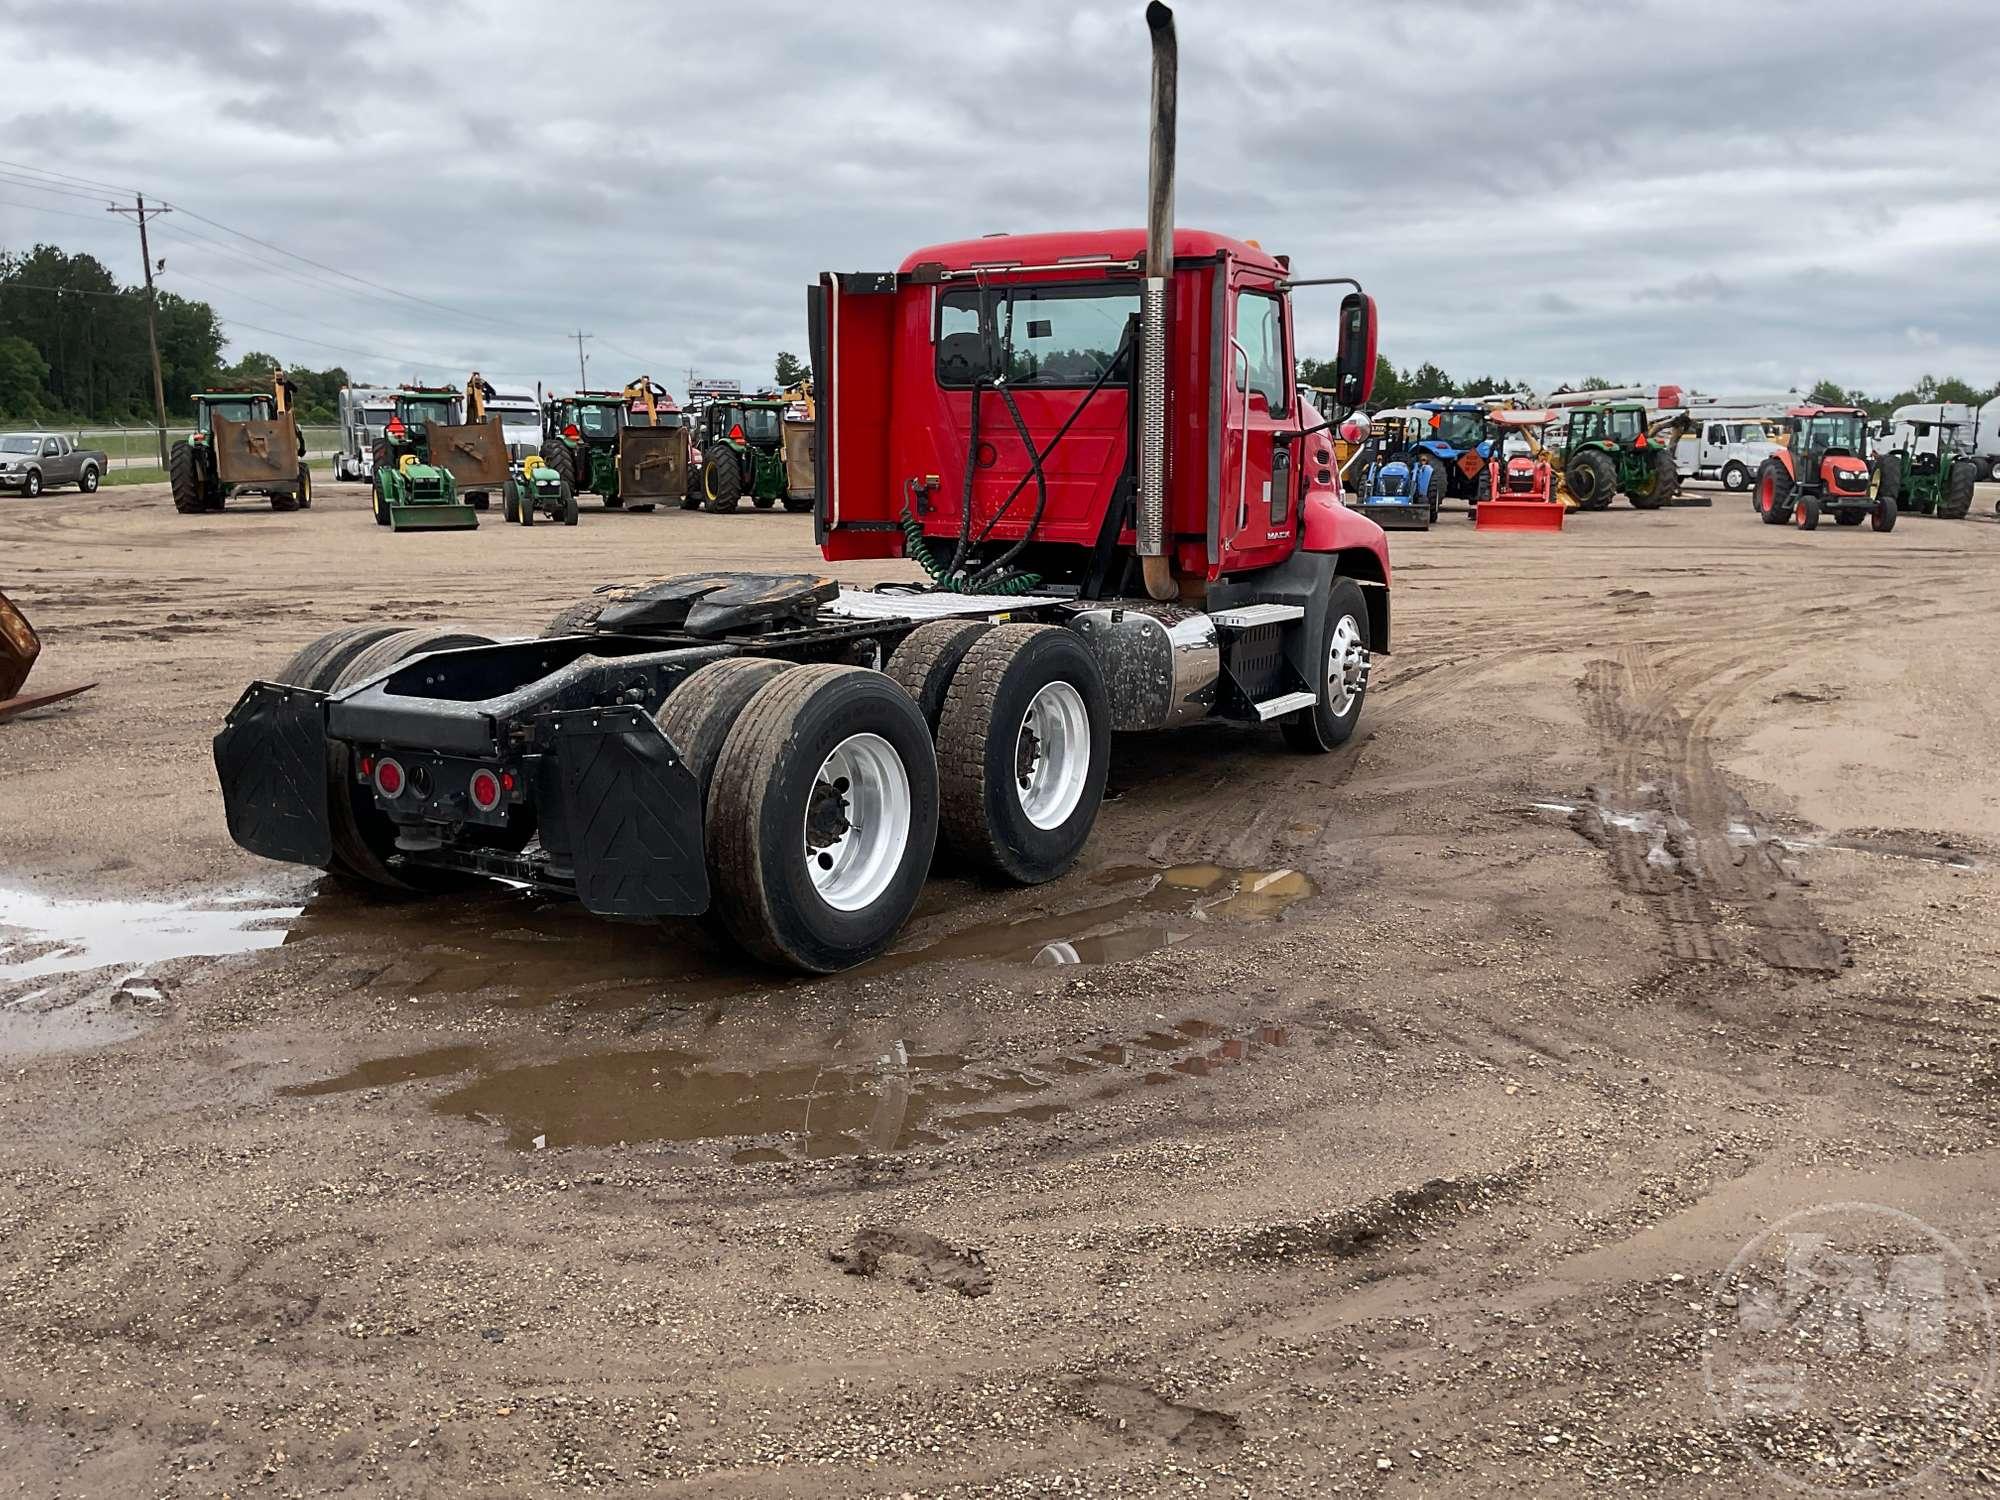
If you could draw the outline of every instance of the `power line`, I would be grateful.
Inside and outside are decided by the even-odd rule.
[[[137,190],[129,186],[121,186],[50,170],[18,162],[0,159],[0,167],[10,167],[40,176],[64,182],[95,188],[118,195],[134,194]]]
[[[99,222],[92,216],[33,203],[23,203],[18,200],[0,199],[0,204],[25,210],[29,212],[82,219],[94,223]]]
[[[0,182],[15,187],[24,188],[96,203],[101,203],[106,195],[39,181],[23,175],[0,171]]]
[[[132,289],[121,289],[109,292],[80,288],[54,286],[8,279],[0,279],[0,291],[16,288],[51,292],[61,295],[74,295],[115,298],[128,295]]]
[[[509,325],[490,316],[455,308],[384,285],[325,264],[239,230],[179,205],[172,205],[192,218],[243,240],[343,279],[439,312],[496,324],[504,327]]]

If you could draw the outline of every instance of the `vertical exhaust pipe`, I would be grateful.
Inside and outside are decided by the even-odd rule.
[[[1138,495],[1135,532],[1146,590],[1151,598],[1165,602],[1179,596],[1168,550],[1166,519],[1168,325],[1173,261],[1177,86],[1177,40],[1171,8],[1157,0],[1152,0],[1145,12],[1153,49],[1149,151],[1147,239],[1141,309],[1140,348]]]

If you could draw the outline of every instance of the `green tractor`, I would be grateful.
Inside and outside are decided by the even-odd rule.
[[[687,434],[682,415],[666,392],[647,377],[640,377],[621,391],[586,391],[550,398],[544,407],[544,437],[539,456],[576,494],[594,493],[602,497],[606,508],[650,513],[662,499],[679,499],[687,487]]]
[[[1950,419],[1942,406],[1935,417],[1910,421],[1902,446],[1883,454],[1876,464],[1876,488],[1891,497],[1900,511],[1942,519],[1962,519],[1969,513],[1981,465],[1967,454],[1975,434],[1965,434],[1959,422]]]
[[[1561,457],[1564,485],[1580,510],[1606,510],[1619,493],[1625,494],[1634,508],[1653,511],[1670,501],[1680,486],[1672,441],[1658,440],[1649,431],[1646,406],[1635,402],[1584,406],[1570,409]]]
[[[394,413],[374,447],[373,510],[376,523],[397,531],[477,529],[479,511],[489,508],[491,489],[503,487],[507,478],[507,457],[503,433],[497,419],[461,423],[462,403],[456,388],[405,386],[397,390]]]
[[[691,486],[684,508],[699,506],[710,514],[733,513],[746,495],[758,509],[768,509],[781,501],[789,512],[811,509],[812,495],[795,496],[789,483],[785,459],[783,423],[789,401],[772,398],[728,398],[711,402],[702,413],[698,440],[702,457],[699,486]]]
[[[290,408],[292,386],[280,376],[271,392],[252,390],[200,392],[193,395],[198,428],[173,444],[168,458],[168,476],[175,509],[184,514],[221,511],[229,497],[240,493],[266,495],[274,512],[310,508],[313,490],[302,437]]]

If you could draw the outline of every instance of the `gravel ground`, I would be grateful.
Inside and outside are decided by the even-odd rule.
[[[159,486],[1,503],[7,589],[47,638],[37,686],[98,678],[95,692],[0,731],[0,1107],[10,1128],[0,1187],[0,1495],[528,1495],[568,1488],[738,1495],[1744,1495],[1800,1480],[1843,1493],[1965,1494],[2000,1479],[2000,1424],[1976,1316],[1846,1348],[1814,1324],[1813,1400],[1789,1412],[1735,1409],[1711,1389],[1764,1354],[1741,1259],[1788,1213],[1855,1201],[1901,1210],[1949,1241],[1939,1276],[2000,1278],[2000,982],[1991,930],[2000,809],[1979,766],[1995,738],[2000,526],[1908,520],[1893,533],[1767,531],[1733,495],[1708,508],[1577,516],[1562,536],[1395,535],[1397,651],[1380,665],[1358,742],[1325,760],[1289,755],[1274,734],[1215,728],[1119,743],[1110,800],[1080,869],[1039,890],[994,890],[940,870],[900,951],[855,973],[808,983],[749,970],[696,925],[615,926],[515,893],[381,907],[238,852],[224,834],[207,741],[242,685],[327,628],[377,617],[527,632],[601,580],[713,566],[816,566],[805,517],[585,514],[581,527],[392,537],[368,524],[359,488],[326,486],[311,513],[176,517]],[[1918,1227],[1860,1232],[1843,1248],[1916,1253]]]

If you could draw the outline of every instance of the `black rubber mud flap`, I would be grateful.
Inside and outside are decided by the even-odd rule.
[[[647,712],[633,707],[563,713],[556,716],[557,753],[579,901],[599,915],[638,917],[699,914],[708,908],[710,895],[703,845],[703,804],[696,778]]]
[[[328,750],[324,720],[325,693],[259,681],[246,688],[213,741],[214,758],[224,799],[228,830],[237,845],[266,858],[323,867],[332,859],[332,840],[328,806]]]

